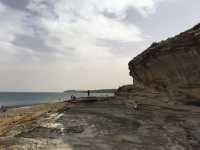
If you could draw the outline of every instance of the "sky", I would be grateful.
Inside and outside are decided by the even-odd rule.
[[[200,0],[106,0],[102,1],[98,0],[0,0],[0,91],[60,91],[74,89],[90,89],[117,88],[122,85],[132,83],[132,79],[129,75],[128,62],[134,57],[150,46],[151,43],[166,39],[190,28],[200,21]]]

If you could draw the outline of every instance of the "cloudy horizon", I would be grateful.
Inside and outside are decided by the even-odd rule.
[[[200,19],[200,0],[194,0],[109,0],[105,1],[91,0],[0,0],[0,54],[0,91],[60,91],[74,89],[90,89],[117,88],[122,85],[132,83],[131,77],[129,76],[128,63],[131,59],[144,50],[154,41],[160,41],[184,31],[199,23]]]

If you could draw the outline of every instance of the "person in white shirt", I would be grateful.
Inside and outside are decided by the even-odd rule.
[[[139,111],[138,103],[139,102],[135,101],[133,103],[133,108],[135,112]]]

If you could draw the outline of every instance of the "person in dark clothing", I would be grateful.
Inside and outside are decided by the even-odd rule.
[[[88,90],[87,92],[88,94],[88,98],[90,95],[90,90]]]
[[[76,100],[76,97],[73,95],[71,95],[71,100]]]
[[[3,113],[7,111],[7,108],[6,107],[2,105],[1,107],[0,105],[0,113]]]

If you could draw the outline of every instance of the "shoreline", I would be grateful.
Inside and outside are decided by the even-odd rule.
[[[34,106],[47,104],[54,103],[61,103],[61,101],[59,102],[52,102],[42,103],[28,104],[15,105],[9,106],[4,106],[9,109],[17,108],[26,107],[30,107]]]
[[[78,99],[88,96],[86,94],[74,93],[68,94],[70,93],[63,93],[65,92],[58,94],[50,93],[49,95],[42,92],[40,93],[43,95],[41,95],[37,93],[34,95],[35,94],[30,95],[28,92],[29,95],[27,95],[27,93],[20,92],[22,93],[15,92],[18,94],[16,96],[14,93],[10,92],[4,95],[1,95],[2,93],[0,92],[0,106],[4,106],[7,108],[19,107],[23,106],[38,105],[38,104],[51,103],[61,102],[67,100],[69,100],[71,97],[71,95],[77,96],[75,97]],[[107,97],[114,96],[114,93],[91,93],[90,97]]]
[[[159,149],[165,149],[166,145],[170,149],[178,145],[186,147],[192,143],[198,143],[199,131],[199,117],[200,113],[199,109],[194,110],[193,107],[187,108],[168,106],[153,102],[141,101],[139,105],[141,109],[137,112],[133,111],[133,109],[125,104],[128,99],[125,97],[110,97],[106,98],[98,97],[92,97],[88,98],[82,98],[76,101],[63,102],[38,105],[27,108],[21,107],[8,110],[17,110],[12,112],[18,118],[10,118],[10,126],[8,122],[3,127],[0,121],[0,149],[4,150],[11,149],[9,150],[22,149],[44,150],[51,149],[66,149],[68,145],[72,149],[82,149],[83,147],[88,150],[98,147],[98,149],[105,149],[104,145],[108,146],[107,150],[116,149],[123,149],[124,145],[130,149],[134,146],[138,146],[138,149],[144,149],[145,145],[151,146],[147,149],[154,150],[156,146]],[[188,135],[194,139],[194,142],[187,139]],[[23,112],[20,116],[19,112]],[[192,134],[194,130],[196,134]],[[175,138],[178,137],[182,140],[177,139]]]
[[[75,100],[65,100],[61,102],[54,102],[44,103],[25,105],[21,105],[9,106],[7,107],[7,111],[3,113],[0,113],[0,121],[1,119],[0,126],[0,137],[5,136],[8,132],[9,134],[9,130],[21,124],[24,124],[28,122],[31,122],[38,119],[39,118],[43,115],[47,113],[59,112],[70,107],[72,107],[77,104],[84,103],[89,103],[98,101],[102,101],[114,98],[112,97],[80,97],[82,98],[78,98]]]
[[[56,112],[64,108],[65,104],[66,106],[65,102],[58,102],[56,103],[47,103],[31,105],[21,105],[8,107],[7,111],[3,113],[0,114],[0,121],[1,119],[0,126],[0,137],[1,137],[7,134],[10,130],[19,125],[22,124],[29,122],[31,122],[37,119],[46,113],[51,112]]]
[[[99,96],[100,97],[95,96],[91,96],[89,97],[82,97],[78,98],[75,100],[68,99],[64,100],[62,100],[47,102],[42,103],[26,104],[17,105],[5,106],[5,107],[9,109],[15,108],[28,107],[40,105],[49,104],[59,103],[66,102],[77,102],[88,101],[92,101],[102,99],[100,100],[105,99],[112,98],[115,96],[104,96],[106,97],[102,96],[101,97]]]

